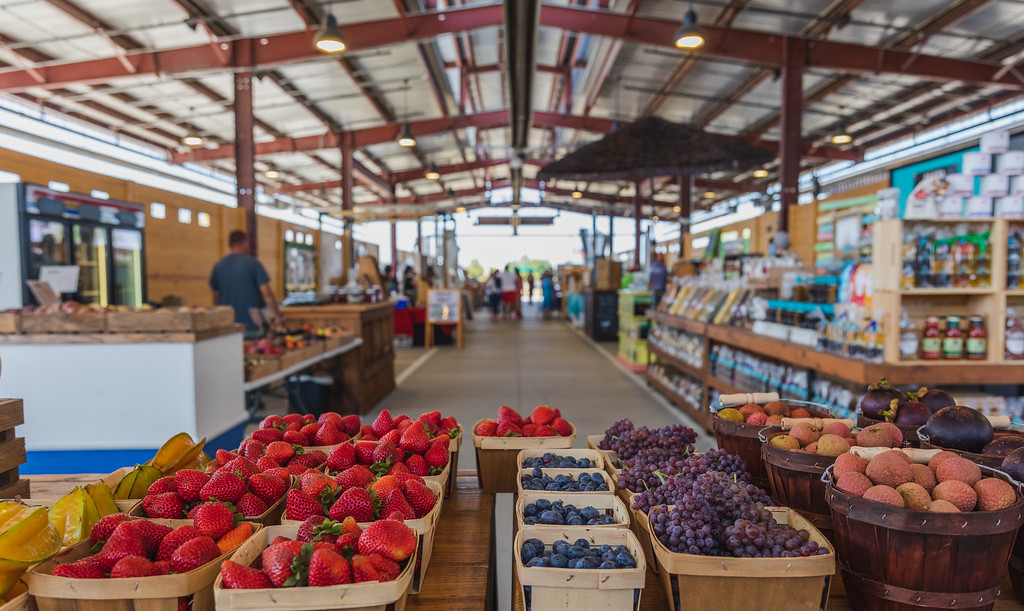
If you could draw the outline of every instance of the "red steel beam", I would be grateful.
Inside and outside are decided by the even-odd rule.
[[[76,83],[87,84],[100,83],[123,77],[142,75],[164,75],[241,68],[261,69],[295,62],[319,59],[324,56],[313,45],[317,32],[310,30],[220,41],[216,43],[171,49],[130,52],[113,57],[78,61],[43,62],[31,67],[0,70],[0,90],[15,94],[31,87],[54,88]],[[431,38],[450,32],[500,25],[503,21],[503,10],[501,5],[487,5],[406,16],[405,20],[411,31],[407,34],[402,19],[397,18],[343,25],[341,29],[350,51],[364,50],[406,42]],[[252,59],[242,61],[249,53]]]
[[[508,163],[508,159],[483,159],[475,162],[454,164],[437,167],[438,172],[443,176],[506,164]],[[341,188],[339,180],[282,185],[275,190],[276,193],[315,192],[322,188],[331,189]],[[398,184],[425,178],[423,169],[416,169],[392,173],[391,178]]]
[[[786,55],[786,64],[783,68],[781,77],[782,89],[781,102],[782,130],[779,155],[780,161],[779,173],[781,190],[780,197],[781,208],[778,224],[781,230],[788,231],[789,208],[798,204],[799,181],[802,142],[802,86],[804,71],[804,47],[794,40],[789,43]]]

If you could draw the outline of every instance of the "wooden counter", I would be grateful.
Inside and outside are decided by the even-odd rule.
[[[283,314],[288,326],[310,325],[313,329],[337,327],[362,339],[363,343],[359,353],[358,363],[352,363],[340,368],[325,364],[317,368],[317,372],[340,376],[348,390],[355,398],[359,406],[353,406],[340,388],[331,393],[331,409],[343,413],[354,412],[367,413],[394,389],[393,303],[387,302],[374,304],[330,304],[314,306],[295,306],[283,308]]]
[[[231,326],[197,332],[137,333],[61,333],[0,335],[0,345],[47,345],[70,344],[119,344],[142,343],[196,343],[237,333],[243,333],[245,329],[244,325],[236,324]]]

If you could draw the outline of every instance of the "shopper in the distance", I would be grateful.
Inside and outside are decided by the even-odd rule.
[[[523,277],[518,267],[514,269],[515,286],[515,294],[514,313],[517,319],[522,319],[522,296],[524,285]]]
[[[513,273],[511,265],[507,264],[504,269],[499,273],[501,292],[502,290],[502,317],[508,317],[514,315],[516,303],[517,274]]]
[[[497,270],[491,270],[491,274],[485,285],[485,294],[492,313],[492,321],[497,321],[499,317],[502,300],[502,290],[501,285],[502,281]]]
[[[276,297],[270,285],[270,278],[262,264],[256,259],[247,254],[249,250],[249,239],[244,231],[236,230],[229,233],[229,253],[214,265],[209,282],[213,294],[214,304],[231,306],[235,312],[235,321],[245,325],[247,330],[257,330],[265,324],[278,325],[283,321]],[[265,306],[273,312],[271,321],[254,320],[250,312],[255,309],[261,312]]]
[[[527,303],[532,304],[532,298],[534,293],[535,287],[535,279],[532,271],[527,274]]]
[[[550,318],[555,308],[554,297],[554,292],[553,275],[550,270],[546,270],[543,274],[541,279],[542,301],[542,305],[543,317],[546,319]]]

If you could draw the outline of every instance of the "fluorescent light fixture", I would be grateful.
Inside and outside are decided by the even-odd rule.
[[[294,241],[294,231],[290,229],[289,229],[285,231],[285,237],[286,241],[290,241],[288,242]]]
[[[697,15],[692,6],[685,15],[681,26],[675,36],[675,46],[680,49],[697,49],[704,45],[706,41],[703,29],[699,26]]]
[[[187,208],[180,208],[178,211],[178,219],[179,223],[186,224],[190,224],[192,217],[192,211]]]
[[[341,35],[337,20],[333,14],[328,14],[326,21],[321,31],[318,35],[315,42],[315,46],[320,50],[327,53],[337,53],[346,50],[346,45]]]
[[[103,191],[94,189],[95,190],[91,190],[91,196],[97,199],[108,200],[110,196],[108,192]]]
[[[758,169],[753,172],[753,176],[756,178],[764,178],[768,176],[769,172],[765,169]]]
[[[207,212],[199,212],[197,215],[197,224],[201,227],[207,228],[211,226],[211,215]]]
[[[152,202],[150,206],[150,216],[155,219],[166,219],[166,208],[165,204],[156,202]]]
[[[306,234],[305,239],[305,244],[311,246],[313,243],[313,236],[310,232],[310,234]]]
[[[69,192],[70,188],[68,184],[62,182],[56,181],[48,181],[48,188],[54,191],[63,192]]]

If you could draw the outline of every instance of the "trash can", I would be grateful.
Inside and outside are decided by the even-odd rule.
[[[330,390],[334,383],[332,376],[317,376],[301,375],[289,379],[288,386],[289,413],[310,414],[318,418],[328,407],[328,401]]]

